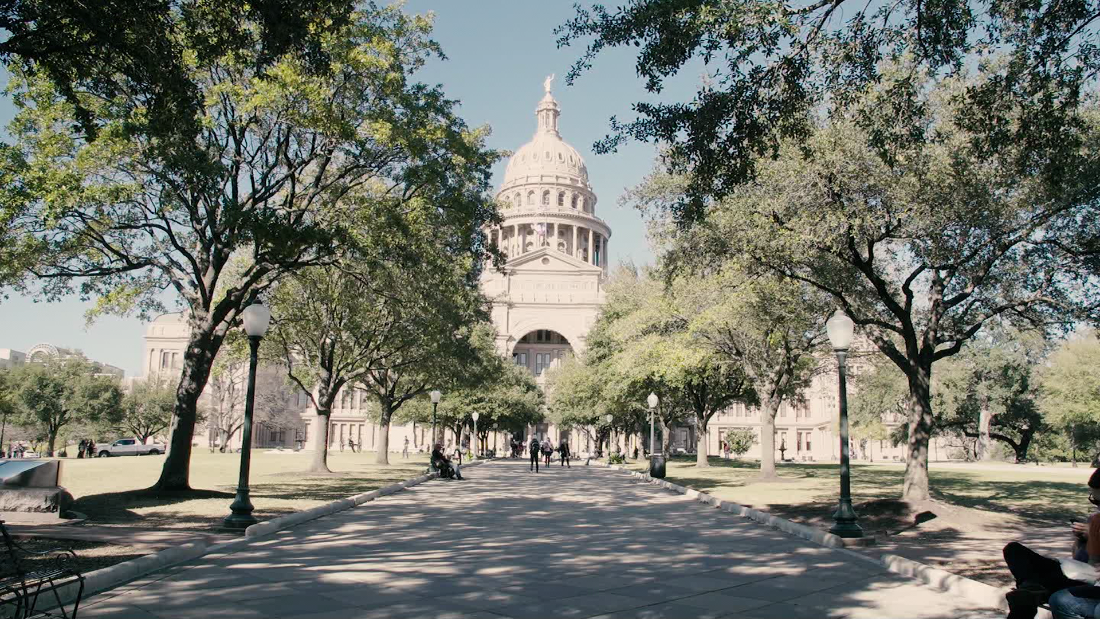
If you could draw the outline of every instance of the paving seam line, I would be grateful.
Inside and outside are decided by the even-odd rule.
[[[1004,595],[1009,589],[996,587],[945,571],[911,559],[892,554],[878,554],[877,558],[845,548],[840,537],[813,527],[804,525],[758,510],[746,507],[730,501],[721,500],[707,493],[682,486],[617,465],[602,464],[611,469],[626,473],[640,480],[686,496],[726,512],[759,522],[827,547],[833,548],[897,574],[912,578],[936,589],[965,598],[989,608],[1008,610]]]
[[[263,537],[308,521],[347,510],[371,501],[423,483],[436,477],[438,473],[430,473],[392,484],[376,490],[333,501],[311,509],[282,516],[247,527],[244,537],[226,542],[211,544],[201,541],[184,544],[86,573],[84,594],[85,598],[120,586],[152,573],[211,554],[235,551]],[[73,600],[79,588],[75,583],[59,589],[60,596],[66,605]],[[475,466],[492,460],[480,460],[466,464],[463,468]]]

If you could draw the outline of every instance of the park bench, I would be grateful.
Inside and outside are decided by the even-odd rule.
[[[5,548],[0,551],[0,617],[11,619],[39,616],[61,617],[65,619],[76,619],[84,588],[84,576],[75,569],[76,553],[70,549],[54,549],[42,551],[31,551],[18,544],[13,538],[1,519],[0,528]],[[77,584],[77,591],[67,610],[59,590],[71,584]],[[28,571],[24,565],[25,559],[34,557],[48,558],[47,565]],[[49,607],[56,604],[49,612],[39,609],[40,597],[43,606]]]

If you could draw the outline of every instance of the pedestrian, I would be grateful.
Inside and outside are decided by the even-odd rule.
[[[538,474],[539,464],[539,460],[540,444],[537,435],[533,435],[528,446],[530,461],[530,469]]]
[[[639,449],[636,445],[633,451],[633,459],[637,460],[639,455]]]
[[[349,437],[348,441],[348,445],[349,449],[352,453],[355,453],[355,444],[352,437]]]
[[[546,467],[550,466],[553,449],[548,437],[545,437],[541,447]]]
[[[84,458],[86,442],[82,439],[78,442],[78,449],[77,456],[78,460]]]
[[[570,455],[569,446],[566,440],[563,439],[560,444],[558,450],[561,463],[561,466],[565,466],[571,469],[570,460]]]
[[[404,439],[404,445],[402,455],[403,453],[403,458],[407,459],[409,456],[409,438],[406,436]]]
[[[724,442],[724,453],[725,459],[729,460],[731,457],[731,448],[730,444],[728,441]]]

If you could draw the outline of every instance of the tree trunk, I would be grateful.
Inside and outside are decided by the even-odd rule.
[[[672,439],[670,429],[670,424],[665,423],[665,421],[661,419],[660,426],[662,435],[661,440],[662,449],[661,453],[667,458],[671,457],[671,441]]]
[[[761,427],[760,442],[761,448],[760,471],[759,477],[766,479],[777,477],[775,458],[775,419],[781,402],[778,398],[765,396],[761,400]]]
[[[990,436],[991,426],[993,416],[989,408],[988,401],[983,401],[980,409],[979,420],[979,433],[976,456],[979,461],[989,461],[993,459],[992,441]]]
[[[328,410],[317,410],[317,421],[318,433],[316,439],[316,446],[311,464],[307,472],[314,473],[330,473],[332,472],[327,465],[327,461],[329,438],[329,422],[332,410]]]
[[[177,491],[190,490],[189,479],[189,467],[196,420],[197,403],[207,383],[216,353],[224,338],[224,330],[219,330],[208,324],[211,319],[207,315],[205,323],[198,326],[192,325],[188,344],[184,353],[182,376],[177,388],[177,397],[170,428],[170,436],[167,448],[168,453],[159,478],[151,489],[162,491]]]
[[[696,414],[696,431],[697,467],[709,467],[707,438],[708,434],[707,427],[707,420],[705,415]]]
[[[55,444],[58,432],[57,430],[49,430],[48,434],[48,438],[47,457],[54,457],[55,453]]]
[[[388,456],[389,444],[389,433],[392,415],[392,407],[390,403],[384,401],[380,403],[380,418],[378,426],[379,430],[376,451],[375,464],[389,464]]]
[[[933,428],[933,416],[930,398],[930,367],[918,367],[908,373],[909,394],[908,409],[909,432],[902,498],[907,501],[922,501],[930,498],[929,487],[929,444]]]

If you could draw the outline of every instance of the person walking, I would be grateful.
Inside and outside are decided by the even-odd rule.
[[[560,444],[558,448],[561,465],[566,467],[571,468],[570,461],[570,455],[569,446],[567,441],[563,439]]]
[[[528,447],[530,454],[530,469],[537,473],[539,472],[539,466],[540,444],[537,435],[532,435],[532,437]]]
[[[352,453],[355,453],[355,446],[356,446],[352,437],[349,437],[348,441],[348,445],[349,449]]]
[[[409,438],[405,436],[404,440],[403,453],[403,458],[407,459],[409,456]]]
[[[546,467],[550,466],[553,449],[548,437],[545,437],[541,447]]]

